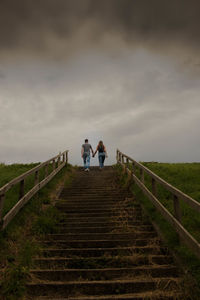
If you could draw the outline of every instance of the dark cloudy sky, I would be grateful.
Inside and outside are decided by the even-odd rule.
[[[91,144],[95,147],[99,139],[103,139],[108,149],[109,158],[107,163],[115,163],[115,151],[117,147],[137,160],[152,161],[200,161],[200,141],[199,137],[200,115],[200,1],[190,0],[76,0],[0,0],[0,163],[42,161],[66,149],[70,149],[70,161],[75,164],[81,164],[80,147],[85,137],[89,138]],[[97,163],[96,158],[93,163]]]

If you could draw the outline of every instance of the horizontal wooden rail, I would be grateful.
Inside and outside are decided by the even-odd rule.
[[[151,201],[156,208],[163,216],[167,221],[171,223],[176,231],[180,237],[180,241],[184,242],[200,259],[200,245],[196,239],[185,229],[181,223],[181,215],[180,200],[183,200],[185,202],[196,211],[200,213],[200,203],[184,193],[178,189],[174,187],[161,178],[144,166],[128,156],[117,149],[117,156],[116,154],[117,161],[122,167],[124,172],[128,174],[140,188],[143,192]],[[164,207],[158,199],[157,190],[157,183],[161,184],[165,189],[171,192],[173,196],[174,210],[174,216]],[[144,181],[144,173],[148,174],[152,180],[152,192],[145,186]],[[136,176],[135,171],[136,165],[140,171],[140,179]],[[130,164],[132,164],[132,169],[129,168]]]
[[[68,149],[58,155],[42,163],[12,180],[2,187],[0,189],[0,213],[1,229],[4,229],[16,215],[23,206],[43,187],[65,166],[68,162]],[[19,183],[20,184],[19,193],[19,199],[17,203],[10,210],[4,217],[3,215],[3,211],[5,200],[7,190],[8,191],[14,186]],[[34,174],[35,179],[34,180],[34,187],[25,194],[24,193],[25,181],[27,177]],[[44,168],[44,177],[40,182],[39,177],[39,171]],[[48,170],[50,165],[52,165],[52,172],[48,175]]]
[[[155,181],[156,182],[160,184],[173,194],[184,201],[189,205],[196,210],[200,212],[200,203],[184,193],[167,182],[154,173],[146,167],[140,163],[131,158],[118,150],[116,151],[119,151],[120,155],[121,156],[127,159],[129,161],[127,163],[131,162],[141,170],[142,170],[152,177]],[[116,161],[121,162],[120,160],[118,155],[118,160]]]

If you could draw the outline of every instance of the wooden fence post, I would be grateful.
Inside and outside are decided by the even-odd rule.
[[[124,160],[124,156],[122,154],[121,160],[122,158],[122,162],[123,174],[127,173],[126,172],[126,166]]]
[[[132,162],[132,174],[136,173],[135,172],[135,164],[136,163]]]
[[[0,197],[0,222],[2,222],[3,207],[4,205],[5,198],[5,194],[1,194]]]
[[[68,164],[68,151],[66,151],[66,164]]]
[[[24,189],[25,183],[24,179],[20,181],[20,185],[19,194],[19,199],[21,199],[24,195]]]
[[[140,179],[143,184],[144,184],[144,171],[141,167],[140,169]]]
[[[177,220],[181,223],[182,216],[181,215],[181,211],[179,198],[175,195],[173,195],[174,209],[174,215]]]
[[[153,177],[152,180],[152,191],[153,195],[157,198],[157,184],[155,179]]]
[[[58,163],[58,168],[60,164],[60,156],[59,156],[57,161]]]
[[[48,175],[48,172],[49,164],[46,164],[45,167],[45,179]]]
[[[135,175],[135,164],[136,163],[132,162],[131,174],[132,184],[136,183],[135,182],[132,175]]]
[[[37,171],[39,170],[35,171],[35,176],[34,185],[36,186],[39,182],[39,171]]]
[[[129,160],[130,159],[126,158],[126,165],[127,169],[129,166]]]
[[[116,160],[118,164],[119,158],[119,152],[120,151],[116,150]]]
[[[56,162],[54,158],[53,163],[53,172],[56,168]]]

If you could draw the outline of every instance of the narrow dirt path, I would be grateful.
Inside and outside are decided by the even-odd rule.
[[[58,225],[59,231],[55,234],[48,235],[43,243],[44,249],[41,257],[35,258],[35,269],[31,271],[34,281],[28,284],[28,294],[33,299],[69,299],[73,300],[100,299],[108,300],[113,299],[178,299],[182,299],[180,285],[181,277],[167,249],[163,245],[149,221],[143,214],[138,203],[116,185],[115,178],[115,172],[112,167],[106,167],[102,172],[93,167],[89,173],[78,170],[71,186],[63,189],[56,206],[62,213],[62,220]]]

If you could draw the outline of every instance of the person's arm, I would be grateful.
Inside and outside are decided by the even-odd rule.
[[[95,156],[98,150],[98,145],[96,149],[96,150],[93,155],[93,158]]]
[[[105,156],[108,157],[107,151],[105,145],[104,148]]]
[[[94,157],[94,152],[92,146],[90,146],[91,152],[92,150],[92,154]]]
[[[81,157],[83,157],[84,150],[83,146],[81,149]]]

